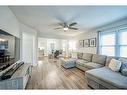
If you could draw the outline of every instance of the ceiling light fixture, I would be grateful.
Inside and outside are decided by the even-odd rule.
[[[62,28],[66,31],[67,29],[68,31],[68,27],[67,27]]]

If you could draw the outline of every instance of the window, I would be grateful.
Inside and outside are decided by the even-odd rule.
[[[119,42],[120,52],[120,56],[125,57],[127,57],[127,30],[123,30],[119,31],[119,40],[120,38]]]
[[[69,50],[71,51],[76,50],[76,41],[71,41],[73,40],[69,41]]]
[[[62,40],[62,49],[63,51],[67,51],[68,45],[67,41],[68,42],[67,40]]]
[[[100,47],[101,51],[100,52],[101,54],[106,55],[115,56],[115,32],[110,32],[112,33],[101,33]]]
[[[99,40],[99,51],[100,49],[99,53],[103,55],[114,56],[123,57],[127,57],[127,52],[126,54],[127,50],[127,29],[123,29],[125,30],[119,30],[107,32],[99,32],[99,37],[100,35]]]

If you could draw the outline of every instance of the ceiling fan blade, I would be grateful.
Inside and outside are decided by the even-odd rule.
[[[69,26],[73,26],[77,24],[78,23],[74,22],[70,24],[69,25]]]
[[[70,27],[69,28],[69,29],[78,30],[78,28]]]
[[[58,29],[63,29],[61,27],[59,28],[54,28],[55,30]]]
[[[63,27],[65,25],[62,23],[58,23],[59,25]]]

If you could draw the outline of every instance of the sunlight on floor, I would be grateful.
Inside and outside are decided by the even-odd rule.
[[[38,64],[43,64],[43,62],[42,61],[38,61]]]
[[[48,76],[54,78],[57,76],[56,71],[51,71]]]

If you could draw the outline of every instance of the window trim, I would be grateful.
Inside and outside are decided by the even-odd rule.
[[[123,32],[127,32],[127,27],[122,27],[124,28],[119,27],[121,28],[107,30],[105,31],[99,31],[98,34],[98,53],[101,54],[102,54],[102,49],[101,51],[102,47],[111,47],[109,46],[113,47],[114,46],[115,50],[115,55],[116,57],[120,57],[120,47],[123,46],[127,46],[127,44],[125,45],[120,45],[120,33]],[[114,31],[115,35],[115,45],[102,45],[101,43],[102,41],[101,40],[101,36],[104,35],[112,34]],[[121,55],[121,57],[122,57],[122,56]],[[124,56],[123,55],[123,57],[124,57]]]

